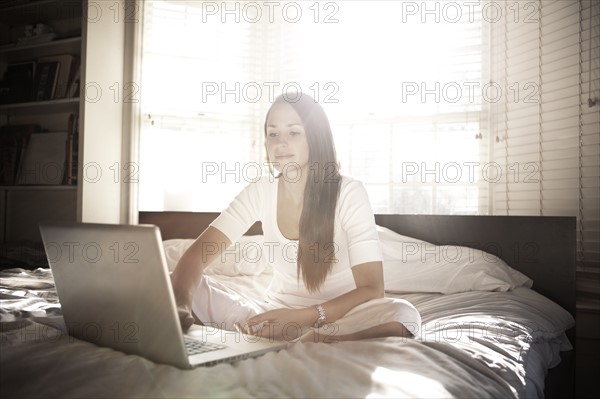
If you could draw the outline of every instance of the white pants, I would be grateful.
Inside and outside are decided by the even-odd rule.
[[[195,294],[192,305],[192,309],[198,318],[204,323],[226,330],[235,331],[234,323],[243,323],[252,317],[270,310],[280,308],[282,306],[254,298],[243,297],[237,292],[209,276],[203,276]],[[341,318],[332,323],[320,327],[318,333],[328,335],[346,335],[390,322],[399,322],[417,338],[420,332],[421,320],[420,314],[414,306],[406,300],[394,298],[381,298],[371,300],[361,304],[352,309]],[[305,337],[313,333],[314,328],[304,326],[300,335]]]

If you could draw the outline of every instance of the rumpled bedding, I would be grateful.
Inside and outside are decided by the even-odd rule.
[[[151,362],[139,356],[129,355],[73,338],[60,329],[61,313],[50,270],[42,268],[35,270],[11,269],[0,272],[0,396],[5,397],[266,397],[424,397],[428,398],[475,397],[543,397],[544,379],[547,369],[558,364],[561,350],[572,349],[564,332],[575,324],[573,318],[561,307],[527,287],[519,287],[506,292],[469,291],[452,294],[429,293],[393,294],[412,302],[421,314],[423,321],[418,339],[387,338],[329,344],[315,343],[292,343],[284,350],[237,362],[186,370]],[[254,275],[212,275],[247,296],[262,293],[272,276],[269,267]]]

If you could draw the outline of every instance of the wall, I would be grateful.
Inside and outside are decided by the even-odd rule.
[[[82,76],[85,83],[85,98],[81,106],[81,127],[84,132],[80,145],[81,162],[79,181],[78,221],[86,222],[121,223],[121,185],[123,166],[122,152],[123,122],[123,85],[125,42],[124,1],[98,2],[89,1],[87,8],[87,21],[84,21],[84,41],[82,58],[86,60]]]

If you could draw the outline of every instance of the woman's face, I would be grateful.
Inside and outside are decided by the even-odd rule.
[[[309,157],[309,148],[304,127],[300,118],[292,106],[286,103],[279,103],[272,107],[267,120],[266,139],[266,148],[269,160],[279,172],[289,173],[291,178],[295,178],[297,173],[303,173],[308,163]]]

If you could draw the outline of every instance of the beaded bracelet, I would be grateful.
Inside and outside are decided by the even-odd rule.
[[[326,317],[325,310],[321,304],[315,306],[318,312],[318,318],[314,325],[315,328],[317,328],[324,324],[326,320]]]

